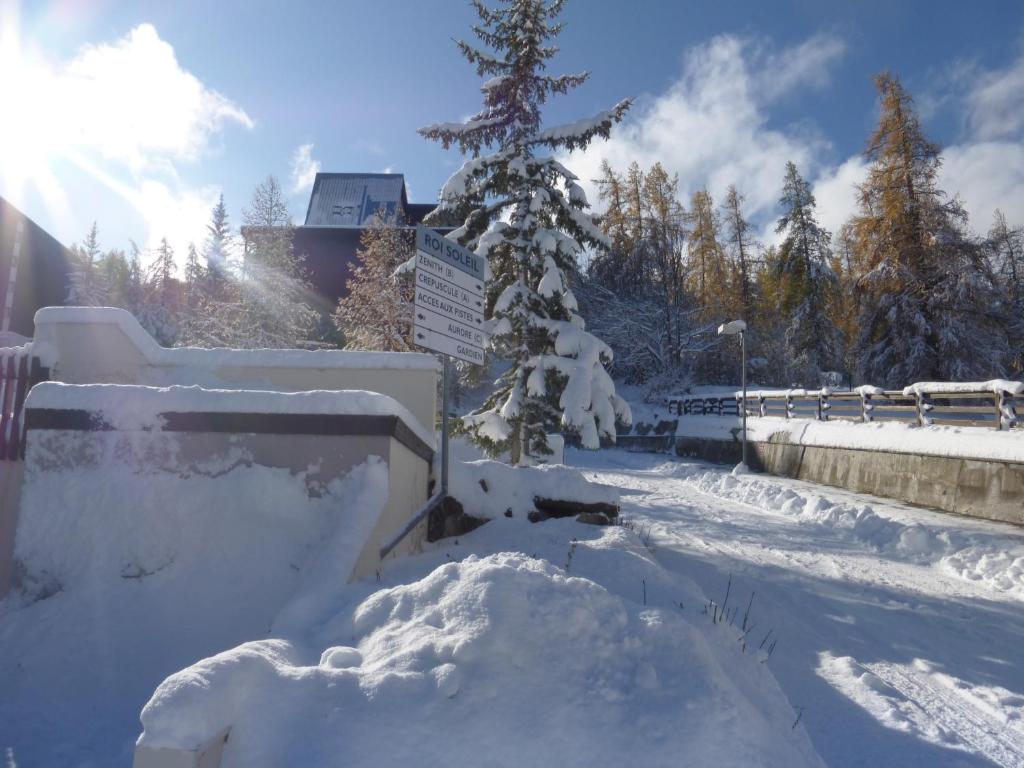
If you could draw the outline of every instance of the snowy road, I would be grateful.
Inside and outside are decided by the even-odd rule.
[[[569,460],[592,478],[622,488],[623,514],[649,530],[656,557],[665,568],[692,577],[710,598],[721,600],[732,576],[732,604],[744,608],[753,591],[754,644],[770,629],[779,642],[769,663],[822,757],[832,766],[1024,766],[1024,529],[921,510],[811,484],[763,476],[732,477],[727,471],[698,463],[671,460],[667,457],[607,451],[598,453],[573,452]]]

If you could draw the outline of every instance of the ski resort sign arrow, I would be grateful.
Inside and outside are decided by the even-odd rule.
[[[488,340],[483,328],[485,262],[482,258],[465,248],[422,226],[417,226],[417,250],[415,266],[414,344],[480,366],[484,361],[484,349]]]

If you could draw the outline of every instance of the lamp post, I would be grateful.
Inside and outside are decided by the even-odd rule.
[[[718,335],[739,335],[741,344],[741,370],[742,392],[742,464],[745,470],[748,466],[747,461],[747,428],[746,423],[747,419],[746,406],[747,393],[746,380],[746,363],[745,332],[747,328],[745,321],[741,320],[735,320],[718,326]]]

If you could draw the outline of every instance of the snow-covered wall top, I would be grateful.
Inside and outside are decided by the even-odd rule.
[[[245,390],[212,390],[194,386],[174,386],[163,388],[134,385],[100,384],[79,385],[56,382],[44,382],[35,386],[27,397],[26,408],[43,410],[66,409],[82,410],[100,414],[106,423],[118,429],[142,429],[159,428],[162,414],[198,412],[209,413],[314,414],[396,416],[412,429],[427,446],[434,446],[433,434],[424,429],[406,408],[392,398],[379,393],[363,391],[313,391],[292,393]]]
[[[385,394],[405,406],[426,430],[433,431],[436,411],[436,389],[439,366],[434,355],[420,353],[353,352],[337,350],[261,350],[161,348],[127,311],[114,308],[50,307],[36,312],[33,352],[50,371],[50,380],[79,384],[109,383],[153,386],[196,385],[209,389],[264,390],[282,392],[299,392],[319,390],[362,390]]]

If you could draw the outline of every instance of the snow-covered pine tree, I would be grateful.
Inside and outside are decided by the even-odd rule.
[[[358,262],[347,282],[348,294],[339,300],[334,316],[335,325],[344,336],[347,349],[407,352],[414,351],[411,341],[413,289],[404,275],[395,275],[396,270],[415,255],[413,230],[401,228],[395,219],[375,216],[361,236],[357,258]]]
[[[880,120],[864,154],[871,163],[868,178],[859,188],[860,213],[852,220],[857,263],[865,272],[858,282],[860,311],[857,350],[860,378],[881,386],[899,386],[913,381],[996,376],[1003,371],[1006,358],[1006,330],[990,310],[999,301],[975,246],[966,235],[966,214],[957,199],[948,200],[936,182],[941,161],[938,147],[926,139],[911,97],[894,76],[884,72],[875,78],[881,102]]]
[[[776,225],[776,232],[784,235],[775,264],[782,282],[781,310],[787,322],[785,333],[788,379],[809,386],[817,386],[821,372],[835,370],[841,362],[841,336],[829,313],[833,295],[837,288],[837,278],[831,266],[830,234],[819,225],[815,216],[816,202],[809,185],[799,173],[794,163],[787,162],[783,193],[780,201],[783,211]]]
[[[586,331],[567,278],[576,268],[583,244],[605,247],[609,241],[586,210],[589,204],[576,176],[543,150],[572,150],[586,147],[596,136],[606,137],[630,106],[629,99],[587,121],[541,130],[541,108],[552,94],[563,94],[585,82],[589,73],[552,76],[542,73],[558,49],[549,43],[563,28],[556,20],[565,0],[505,0],[494,10],[475,0],[473,4],[480,21],[472,31],[493,53],[459,41],[459,49],[481,77],[490,77],[482,86],[484,108],[465,122],[435,124],[419,130],[422,136],[472,156],[444,186],[439,210],[465,216],[465,222],[452,236],[488,260],[490,274],[488,303],[492,347],[512,364],[482,408],[463,419],[463,426],[478,443],[493,453],[509,450],[514,464],[550,453],[545,434],[559,426],[589,449],[598,447],[602,436],[614,440],[616,418],[628,421],[631,415],[604,367],[611,359],[610,347]]]

